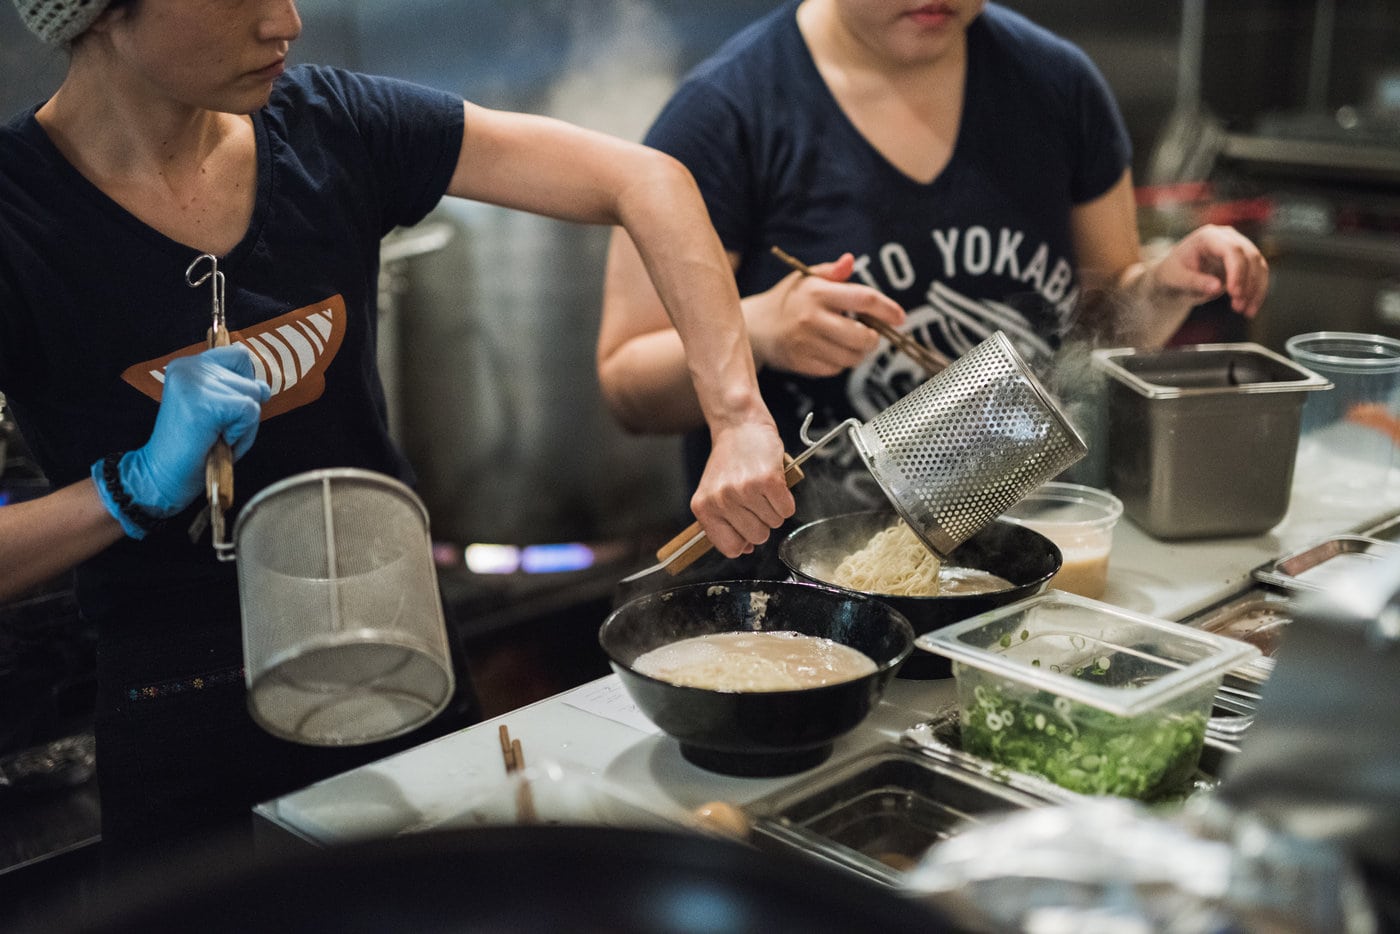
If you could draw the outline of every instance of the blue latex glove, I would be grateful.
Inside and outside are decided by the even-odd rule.
[[[262,404],[271,396],[269,385],[255,378],[252,353],[240,345],[230,345],[175,359],[167,365],[162,398],[152,435],[144,446],[123,455],[118,466],[121,483],[135,506],[154,518],[166,518],[179,513],[205,491],[205,457],[220,437],[229,443],[236,460],[251,447],[257,432]],[[104,504],[132,538],[144,538],[144,531],[134,524],[113,501],[102,479],[102,461],[93,465],[92,474]]]

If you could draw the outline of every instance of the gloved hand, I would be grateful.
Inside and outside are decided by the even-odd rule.
[[[121,456],[118,471],[121,486],[135,507],[153,518],[166,518],[180,512],[204,491],[206,455],[221,436],[229,444],[236,460],[254,443],[262,404],[271,396],[269,385],[255,378],[252,354],[243,346],[230,345],[175,359],[167,366],[162,398],[152,435],[144,446]],[[102,477],[103,461],[98,461],[91,471],[104,504],[132,538],[142,538],[146,532],[115,502]]]

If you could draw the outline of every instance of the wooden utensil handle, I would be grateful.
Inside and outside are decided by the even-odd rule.
[[[214,499],[216,490],[220,508],[227,511],[231,508],[234,497],[233,474],[233,458],[230,446],[221,437],[210,451],[206,459],[206,491],[211,504]],[[228,346],[230,342],[229,333],[226,328],[210,329],[208,335],[210,347]]]
[[[211,503],[214,499],[216,488],[219,506],[226,511],[230,509],[234,498],[233,487],[233,458],[230,446],[220,438],[210,451],[206,461],[206,490]]]
[[[656,553],[659,561],[669,561],[665,568],[669,574],[676,575],[710,550],[713,546],[697,521],[693,523],[682,532],[660,548]],[[790,488],[800,481],[804,475],[800,467],[790,455],[784,454],[785,476],[786,485]],[[672,558],[681,548],[685,551]],[[686,544],[696,539],[687,549]]]
[[[856,320],[875,331],[923,367],[929,376],[935,375],[951,364],[950,360],[938,351],[923,346],[910,336],[898,331],[883,321],[867,314],[856,312],[854,316]],[[815,275],[812,268],[773,244],[769,251],[787,265],[805,276]]]

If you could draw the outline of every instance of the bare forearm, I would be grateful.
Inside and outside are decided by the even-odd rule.
[[[0,599],[10,599],[68,570],[122,538],[122,529],[102,505],[91,480],[84,480],[35,500],[0,507]]]
[[[697,414],[713,429],[746,421],[769,419],[757,390],[756,371],[731,264],[711,229],[707,213],[689,173],[671,159],[653,160],[650,171],[620,198],[622,221],[676,330],[669,336],[663,331],[636,337],[634,345],[619,352],[638,355],[630,363],[641,368],[631,395],[637,403],[663,409],[649,418],[672,427],[695,427]],[[687,394],[683,384],[688,381],[694,388]]]
[[[627,430],[639,434],[666,434],[687,432],[705,425],[705,417],[693,384],[679,333],[670,328],[634,337],[599,363],[600,384],[610,411]]]
[[[1119,297],[1117,301],[1120,342],[1148,348],[1160,347],[1175,334],[1195,306],[1219,298],[1226,298],[1233,311],[1249,319],[1258,313],[1269,287],[1269,266],[1257,246],[1234,228],[1205,224],[1152,258],[1129,265],[1117,278]]]

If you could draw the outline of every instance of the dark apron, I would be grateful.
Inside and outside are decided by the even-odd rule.
[[[403,737],[363,746],[329,748],[304,746],[273,737],[254,723],[246,708],[241,629],[235,581],[228,579],[174,590],[109,613],[98,620],[98,689],[95,730],[104,862],[126,861],[219,835],[236,834],[249,828],[251,806],[470,725],[480,719],[480,711],[461,652],[459,628],[447,621],[458,690],[447,709],[428,724]]]

